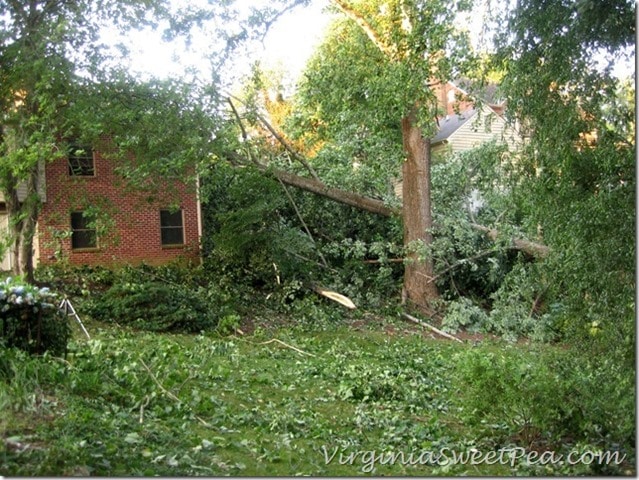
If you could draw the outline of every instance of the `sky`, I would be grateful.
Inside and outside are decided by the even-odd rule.
[[[323,37],[324,32],[330,21],[330,15],[323,12],[330,0],[315,0],[307,7],[299,7],[282,15],[272,27],[261,45],[255,45],[253,53],[250,57],[243,56],[241,64],[234,68],[245,69],[248,74],[250,63],[259,59],[264,68],[274,69],[281,68],[288,73],[287,78],[292,81],[299,77],[308,59]],[[159,35],[147,30],[130,33],[125,40],[130,49],[128,60],[128,67],[130,71],[145,77],[150,76],[163,78],[171,76],[180,75],[185,72],[185,65],[206,70],[204,58],[207,52],[200,47],[196,40],[192,46],[187,46],[180,42],[172,45],[162,41]],[[110,32],[105,35],[109,43],[119,40],[115,34]]]
[[[251,55],[241,57],[242,61],[234,68],[236,77],[249,73],[251,63],[259,59],[263,68],[287,71],[285,82],[293,85],[299,77],[307,60],[321,41],[332,16],[324,11],[330,0],[313,0],[308,7],[299,7],[290,12],[285,13],[271,28],[262,45],[256,45]],[[198,47],[198,41],[188,47],[180,43],[172,45],[162,42],[158,35],[147,32],[131,33],[127,39],[131,49],[128,66],[131,71],[144,76],[166,77],[182,75],[188,66],[206,71],[205,51]],[[634,73],[634,57],[618,67],[616,72],[620,78]],[[471,31],[479,32],[481,27],[482,12],[475,12],[469,18]],[[243,5],[252,5],[261,0],[243,1]],[[187,0],[174,0],[180,2]]]
[[[275,67],[281,63],[288,71],[292,78],[297,78],[301,73],[307,60],[321,41],[330,21],[330,15],[322,11],[329,4],[328,0],[319,1],[315,0],[310,6],[284,15],[274,26],[265,39],[264,48],[261,54],[261,58],[265,65]]]

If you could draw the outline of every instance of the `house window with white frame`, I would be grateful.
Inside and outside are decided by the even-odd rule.
[[[184,233],[183,210],[181,209],[177,210],[161,209],[160,214],[161,246],[171,246],[184,245]]]

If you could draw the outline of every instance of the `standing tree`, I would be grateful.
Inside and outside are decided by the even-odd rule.
[[[405,266],[404,285],[404,299],[427,310],[438,297],[430,255],[425,252],[432,241],[432,219],[430,199],[430,147],[428,138],[434,133],[437,101],[430,87],[460,73],[459,67],[471,50],[465,35],[453,27],[458,10],[470,7],[463,1],[453,7],[448,1],[357,1],[333,0],[332,5],[346,17],[346,21],[334,27],[331,36],[320,49],[307,70],[300,94],[300,103],[307,116],[303,130],[313,129],[318,141],[338,141],[350,146],[351,159],[357,161],[357,167],[385,172],[385,179],[389,178],[402,160],[404,241],[409,259]],[[391,145],[403,145],[404,155]],[[354,170],[350,160],[348,168]]]

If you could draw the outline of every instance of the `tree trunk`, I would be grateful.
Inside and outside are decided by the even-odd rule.
[[[25,212],[26,217],[24,221],[22,230],[21,251],[18,263],[20,273],[28,283],[35,283],[34,272],[34,239],[38,213],[39,209],[31,207]]]
[[[37,189],[39,181],[39,172],[37,163],[31,170],[26,183],[26,197],[22,203],[18,196],[19,181],[14,177],[11,178],[4,193],[5,194],[6,204],[13,244],[12,248],[13,256],[12,272],[16,275],[20,275],[29,283],[34,283],[34,273],[33,250],[34,238],[40,206],[40,201]]]
[[[407,258],[409,259],[405,266],[403,289],[403,298],[430,313],[433,301],[440,297],[435,283],[430,280],[434,277],[432,257],[428,256],[424,259],[419,253],[419,245],[430,246],[432,242],[431,186],[430,173],[430,141],[424,137],[416,122],[415,112],[413,111],[402,119],[402,133],[404,146],[407,156],[402,168],[403,182],[403,210],[404,246],[408,247]]]
[[[9,231],[11,235],[12,273],[15,275],[20,275],[19,259],[21,255],[22,226],[23,222],[20,210],[20,202],[18,196],[18,181],[12,174],[6,179],[4,193],[8,218]]]

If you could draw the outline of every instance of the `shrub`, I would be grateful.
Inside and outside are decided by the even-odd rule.
[[[55,354],[61,354],[65,352],[70,335],[70,330],[66,316],[55,305],[56,295],[50,292],[48,288],[40,288],[23,282],[19,279],[9,278],[0,283],[0,338],[5,347],[16,347],[31,353],[41,353],[49,351]]]
[[[215,288],[194,287],[185,285],[169,284],[157,281],[121,282],[115,284],[101,296],[93,299],[86,305],[87,313],[97,320],[111,322],[151,331],[167,331],[192,333],[216,328],[219,318],[231,314],[227,305],[227,298]]]
[[[553,367],[553,363],[550,358],[523,352],[512,346],[491,352],[473,349],[457,355],[457,378],[463,410],[462,414],[470,423],[505,426],[511,434],[516,436],[528,444],[543,437],[550,440],[566,434],[574,412],[568,407],[569,384],[560,371]]]
[[[634,370],[627,368],[621,368],[618,363],[604,354],[595,357],[588,353],[566,348],[525,351],[515,346],[488,351],[484,349],[472,349],[459,353],[455,358],[455,365],[458,399],[462,418],[470,424],[484,424],[494,434],[496,429],[503,428],[510,438],[501,438],[502,443],[517,440],[527,446],[539,441],[549,445],[582,442],[610,451],[619,450],[634,458],[635,414]]]

